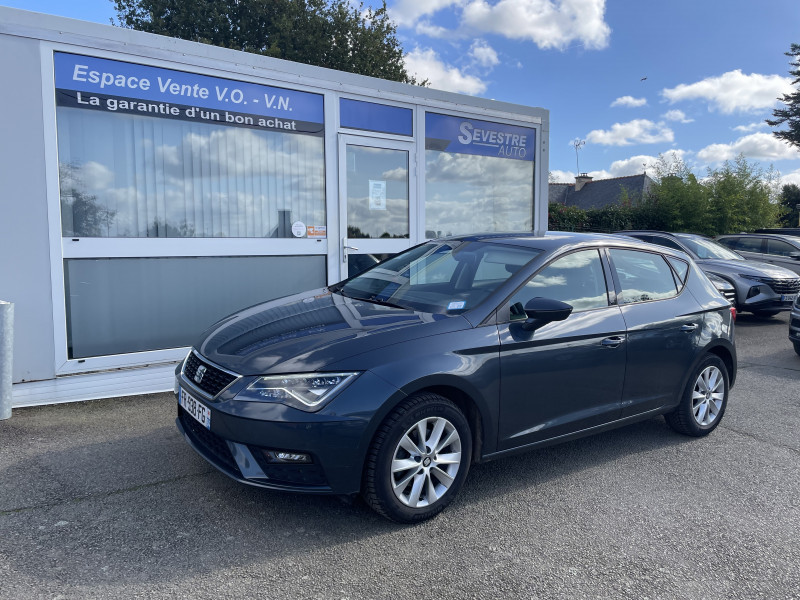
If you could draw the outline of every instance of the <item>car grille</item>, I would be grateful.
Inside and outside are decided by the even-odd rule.
[[[758,278],[758,280],[767,285],[777,294],[789,294],[798,293],[800,290],[800,278],[790,279],[792,278],[783,279],[767,278]]]
[[[735,290],[731,289],[726,290],[720,290],[720,293],[727,299],[730,304],[735,305],[736,303],[736,295]]]
[[[194,443],[205,451],[205,454],[210,455],[218,462],[234,472],[236,476],[241,477],[241,473],[231,452],[227,444],[224,439],[212,432],[196,421],[184,410],[178,406],[178,416],[182,426]]]
[[[237,376],[222,370],[215,366],[199,358],[194,351],[189,354],[184,365],[183,370],[184,376],[197,387],[211,396],[213,398],[238,378]],[[205,367],[205,371],[199,383],[196,381],[195,377],[200,366]]]

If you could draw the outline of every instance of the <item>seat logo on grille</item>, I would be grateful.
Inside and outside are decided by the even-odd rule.
[[[205,366],[201,365],[197,368],[197,370],[193,378],[196,383],[200,384],[207,369]]]

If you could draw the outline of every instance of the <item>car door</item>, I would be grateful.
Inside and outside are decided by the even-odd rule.
[[[597,249],[575,251],[555,259],[528,280],[498,311],[501,373],[498,450],[509,449],[564,435],[617,419],[619,415],[626,357],[626,340],[625,325],[619,307],[611,303],[606,281],[611,279],[605,261]],[[562,301],[573,306],[573,313],[564,321],[550,323],[534,331],[527,331],[522,327],[525,317],[520,310],[532,297],[545,297]]]
[[[627,330],[627,348],[628,356],[625,380],[622,396],[622,417],[644,413],[675,403],[682,389],[685,377],[696,356],[699,337],[702,333],[704,315],[698,312],[698,303],[688,292],[684,292],[685,280],[690,271],[686,269],[674,269],[663,255],[645,250],[612,248],[609,254],[618,292],[617,299]],[[677,265],[684,262],[673,258]]]

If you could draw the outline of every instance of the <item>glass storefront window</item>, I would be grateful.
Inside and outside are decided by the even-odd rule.
[[[531,129],[450,116],[426,113],[425,233],[428,238],[479,232],[508,231],[531,231],[533,224],[535,131]]]
[[[324,159],[323,137],[119,114],[113,114],[59,107],[57,111],[62,228],[64,237],[224,237],[229,238],[292,237],[292,223],[299,221],[310,226],[325,226]]]

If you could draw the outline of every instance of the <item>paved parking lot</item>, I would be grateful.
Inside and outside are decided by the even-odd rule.
[[[727,598],[800,599],[800,362],[787,339],[788,314],[764,321],[742,314],[737,327],[740,374],[720,429],[706,439],[695,440],[675,435],[660,418],[590,438],[474,467],[457,501],[434,521],[411,527],[390,524],[359,503],[349,506],[333,498],[286,495],[249,488],[228,480],[195,455],[180,438],[173,424],[175,410],[171,394],[16,410],[11,419],[0,423],[0,598],[355,598]]]

